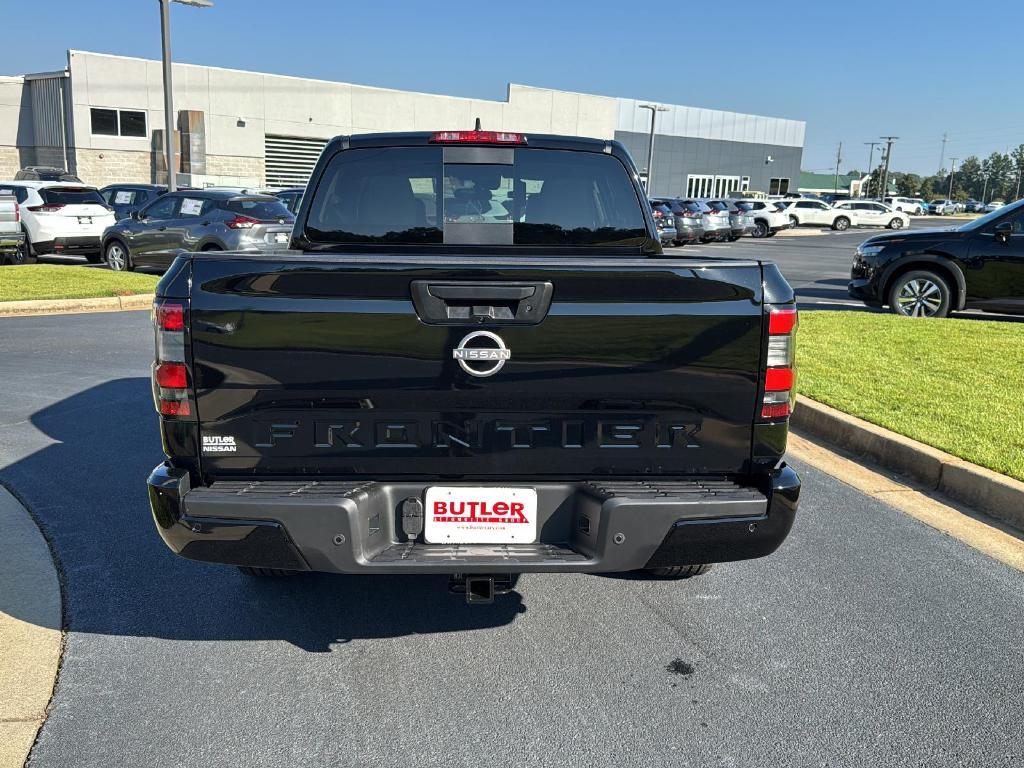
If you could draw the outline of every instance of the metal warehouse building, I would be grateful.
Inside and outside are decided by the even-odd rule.
[[[495,101],[399,91],[350,84],[175,63],[173,72],[178,182],[195,186],[222,185],[281,187],[304,184],[326,140],[341,133],[472,128],[478,116],[486,129],[615,138],[625,143],[641,169],[646,170],[651,113],[639,101],[509,84],[506,101]],[[161,183],[166,177],[162,152],[164,121],[161,64],[157,61],[69,50],[65,70],[0,78],[0,179],[11,179],[18,169],[31,164],[64,167],[95,186],[129,181]],[[743,190],[777,193],[797,188],[805,127],[804,122],[667,104],[668,110],[656,114],[653,185],[654,194],[708,196]]]

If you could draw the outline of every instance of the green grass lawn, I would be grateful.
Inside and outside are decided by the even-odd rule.
[[[44,299],[71,299],[153,293],[159,276],[133,273],[117,273],[105,268],[86,268],[74,266],[35,264],[29,265],[0,267],[0,301],[10,301]]]
[[[954,319],[934,320],[902,318],[894,315],[857,312],[817,311],[802,313],[797,337],[798,391],[805,396],[993,470],[1024,480],[1024,323]]]

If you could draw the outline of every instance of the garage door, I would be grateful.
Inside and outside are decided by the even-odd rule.
[[[265,135],[265,165],[266,187],[273,188],[301,187],[305,186],[320,155],[328,140],[322,139]]]

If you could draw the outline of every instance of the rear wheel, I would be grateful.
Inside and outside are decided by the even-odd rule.
[[[833,230],[840,231],[846,231],[850,226],[850,219],[844,216],[838,216],[834,221],[832,226]]]
[[[769,236],[770,232],[766,222],[762,221],[755,221],[754,228],[751,234],[755,238],[763,238]]]
[[[30,264],[37,263],[38,257],[29,237],[28,231],[23,228],[25,235],[25,240],[22,249],[24,253],[24,261],[21,263]]]
[[[908,317],[946,317],[951,309],[952,299],[951,291],[945,279],[930,270],[913,270],[898,277],[891,286],[889,293],[889,307],[893,313]]]
[[[117,240],[112,240],[106,247],[104,256],[107,264],[110,269],[118,272],[134,270],[134,265],[127,247]]]
[[[712,568],[712,564],[698,564],[696,565],[668,566],[644,569],[644,572],[649,575],[661,579],[686,579],[701,575],[708,572]]]
[[[790,215],[789,218],[792,227],[796,227],[799,226],[799,221],[796,216]]]
[[[297,574],[297,571],[273,568],[266,568],[243,566],[238,566],[238,570],[244,575],[251,577],[264,578],[271,577],[271,578],[292,576]]]
[[[888,223],[888,228],[895,230],[903,228],[903,222],[901,218],[895,217]]]

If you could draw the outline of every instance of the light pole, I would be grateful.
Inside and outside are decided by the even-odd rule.
[[[212,7],[212,0],[158,0],[160,5],[161,21],[163,82],[164,92],[165,130],[164,140],[167,172],[167,184],[169,193],[176,191],[176,172],[174,160],[174,126],[170,31],[169,7],[171,2],[175,2],[196,7]]]
[[[987,189],[987,185],[989,178],[989,173],[983,173],[984,182],[983,187],[982,203],[985,204],[986,202]]]
[[[869,154],[869,162],[867,168],[867,172],[869,175],[873,174],[873,170],[872,165],[874,148],[880,145],[880,142],[864,142],[865,145],[869,145],[870,149]],[[866,189],[866,185],[862,185],[860,197],[866,197],[868,189]]]
[[[882,136],[881,138],[886,141],[885,160],[882,182],[882,187],[880,192],[878,198],[883,201],[888,192],[887,184],[888,180],[892,146],[893,142],[899,138],[895,136]]]
[[[651,110],[651,120],[649,140],[647,166],[646,189],[648,195],[652,194],[653,162],[653,156],[656,116],[657,112],[669,111],[667,107],[661,105],[644,103],[637,106],[638,108]]]
[[[948,198],[950,200],[952,200],[953,183],[954,179],[955,171],[955,165],[958,159],[954,157],[951,160],[951,165],[950,180]]]

